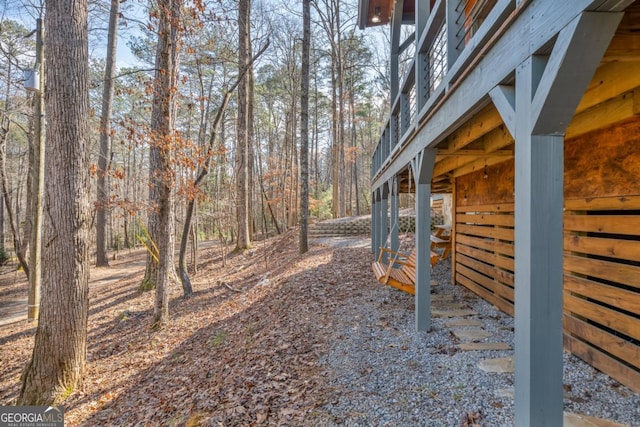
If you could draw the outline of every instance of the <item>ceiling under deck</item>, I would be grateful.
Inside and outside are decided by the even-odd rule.
[[[359,9],[358,24],[360,29],[376,26],[385,25],[390,23],[395,1],[396,0],[359,0]],[[415,0],[408,0],[403,2],[402,24],[413,24],[415,21]],[[436,0],[431,0],[432,9]]]

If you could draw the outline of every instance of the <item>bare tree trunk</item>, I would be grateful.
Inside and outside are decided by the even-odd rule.
[[[8,255],[6,251],[5,240],[5,226],[4,221],[5,223],[4,210],[5,212],[4,205],[4,198],[0,198],[0,265],[7,261]]]
[[[338,90],[338,120],[336,124],[338,137],[337,141],[338,145],[337,150],[339,175],[338,180],[341,184],[339,190],[339,194],[338,209],[340,217],[344,217],[346,213],[345,209],[346,205],[346,192],[344,187],[345,179],[344,144],[344,135],[345,131],[344,127],[345,121],[344,102],[345,104],[344,93],[344,83],[343,79],[344,75],[343,54],[340,12],[340,2],[335,2],[336,35],[337,39],[335,44],[336,48],[335,54],[336,60],[337,80]]]
[[[7,141],[11,121],[9,116],[10,92],[11,61],[8,61],[8,65],[6,91],[4,101],[4,109],[0,113],[0,180],[4,183],[6,173],[5,148]],[[0,265],[7,261],[8,257],[5,244],[5,201],[8,197],[8,193],[4,189],[4,185],[2,185],[2,196],[0,199]],[[6,208],[10,209],[9,204]]]
[[[316,199],[320,199],[320,189],[319,185],[320,183],[318,143],[319,135],[319,98],[317,68],[317,62],[316,65],[316,74],[314,77],[314,145],[313,153],[314,159],[313,163],[314,165],[314,196]]]
[[[191,235],[191,256],[192,270],[194,275],[198,275],[198,248],[199,244],[198,229],[198,204],[196,203],[194,210],[194,222],[191,228],[190,237]]]
[[[350,166],[352,184],[350,187],[350,210],[352,207],[352,193],[355,200],[355,215],[360,216],[359,188],[358,181],[358,161],[359,155],[357,141],[356,109],[355,96],[355,82],[351,78],[351,86],[349,92],[350,124],[351,131],[350,140],[350,146],[352,151],[351,168]]]
[[[236,81],[224,95],[213,122],[211,126],[211,133],[206,151],[208,154],[203,165],[198,172],[193,184],[194,188],[198,188],[209,173],[212,158],[217,141],[219,129],[230,100],[232,92],[238,87],[243,79],[245,72],[250,69],[247,67],[241,72]],[[186,267],[186,252],[189,233],[192,223],[196,199],[191,199],[188,204],[183,229],[180,247],[178,273],[183,286],[183,290],[185,298],[192,293],[192,288]],[[269,43],[267,42],[257,55],[261,55],[267,48]],[[249,67],[253,62],[255,58],[248,62]]]
[[[107,45],[105,73],[103,83],[102,106],[100,121],[100,150],[98,158],[97,200],[96,209],[96,266],[108,266],[109,262],[107,255],[105,239],[106,229],[106,216],[109,200],[108,176],[111,147],[111,120],[114,91],[114,80],[116,69],[116,62],[118,23],[120,12],[120,0],[111,0],[110,14]]]
[[[258,180],[262,195],[261,200],[266,201],[271,217],[277,232],[277,234],[281,234],[281,233],[276,216],[273,211],[270,200],[268,198],[267,192],[265,191],[263,175],[262,170],[262,160],[261,151],[262,150],[258,149],[258,174],[259,172]],[[265,223],[265,229],[267,229],[266,218],[263,218]],[[264,210],[264,205],[263,208],[263,217],[265,217]]]
[[[248,112],[247,108],[248,98],[247,78],[245,76],[241,81],[238,87],[237,137],[236,160],[236,213],[238,229],[236,248],[240,250],[247,249],[251,247],[249,224],[249,189],[248,134]],[[238,48],[239,72],[243,73],[248,65],[250,36],[250,0],[239,0],[238,11],[239,44]]]
[[[150,152],[150,201],[154,205],[149,220],[149,231],[158,248],[157,259],[157,268],[155,274],[155,287],[156,293],[154,309],[154,326],[161,327],[169,321],[168,298],[168,288],[171,278],[174,277],[175,211],[173,186],[175,179],[175,171],[173,167],[173,127],[175,111],[175,89],[177,84],[178,60],[177,50],[178,36],[177,27],[181,17],[181,0],[162,0],[158,5],[159,26],[156,59],[155,89],[151,120],[151,128],[152,142]]]
[[[338,106],[337,83],[337,65],[335,60],[332,56],[331,76],[332,84],[332,138],[331,151],[332,173],[332,214],[333,218],[338,218],[340,213],[340,178],[339,157]]]
[[[7,79],[5,97],[4,102],[4,108],[2,112],[2,119],[0,122],[0,178],[3,198],[6,208],[14,243],[14,248],[20,264],[28,279],[29,277],[29,266],[28,261],[25,256],[26,252],[20,238],[18,214],[15,215],[11,203],[9,185],[6,164],[6,146],[10,129],[11,121],[9,117],[10,103],[10,81]],[[7,78],[11,75],[11,61],[8,66]]]
[[[86,360],[89,267],[88,230],[90,220],[87,190],[89,182],[88,169],[89,76],[88,51],[87,0],[58,0],[47,3],[45,44],[48,50],[46,72],[48,92],[46,99],[47,123],[48,127],[46,150],[46,179],[47,185],[45,203],[42,290],[41,308],[32,357],[26,368],[18,405],[44,405],[58,402],[74,390],[83,377]]]
[[[247,198],[248,223],[249,227],[249,242],[254,241],[254,214],[253,210],[254,182],[254,164],[255,160],[254,155],[255,142],[254,113],[254,86],[253,61],[247,65],[246,79],[247,91],[247,150],[247,181],[248,179],[247,187],[248,191]],[[252,54],[252,46],[250,34],[248,34],[247,45],[247,57],[251,58]],[[249,25],[250,17],[250,9],[247,16],[247,25]]]
[[[192,285],[186,267],[186,253],[189,233],[192,223],[196,200],[192,198],[188,203],[183,228],[179,253],[178,272],[183,288],[183,295],[186,297],[193,293]],[[227,91],[223,97],[222,103],[217,113],[211,128],[211,133],[208,145],[208,150],[209,154],[204,164],[199,171],[193,185],[197,189],[209,172],[211,160],[217,140],[218,132],[219,128],[231,96],[231,91]],[[237,81],[233,88],[234,90],[237,85]]]
[[[332,0],[325,0],[323,3],[326,10],[321,10],[319,2],[314,2],[313,4],[321,18],[321,21],[331,45],[331,125],[332,131],[331,136],[331,173],[332,195],[332,215],[335,219],[340,216],[342,210],[341,201],[342,187],[340,165],[340,155],[342,138],[341,133],[341,126],[340,122],[341,116],[342,93],[340,87],[341,72],[340,51],[340,45],[339,2]]]
[[[291,151],[291,143],[289,142],[291,138],[290,131],[291,128],[290,123],[293,119],[290,112],[285,113],[285,128],[284,149],[285,151],[284,156],[284,160],[279,169],[283,171],[282,176],[282,204],[283,222],[285,230],[290,226],[290,212],[289,208],[290,204],[288,199],[289,195],[289,191],[287,183],[287,178],[291,179],[290,155],[292,156]]]
[[[127,179],[125,180],[124,197],[128,204],[122,207],[123,223],[124,244],[124,248],[129,249],[131,248],[131,227],[132,229],[130,213],[132,208],[129,204],[132,199],[131,190],[131,184],[135,181],[135,177],[132,174],[132,170],[131,159],[133,150],[127,150],[126,155],[123,159],[125,163],[125,172]]]
[[[299,250],[301,254],[308,252],[308,221],[309,199],[309,165],[308,159],[309,137],[309,82],[310,32],[310,0],[303,0],[303,31],[302,54],[301,83],[301,119],[300,130],[301,134],[300,153],[301,174],[300,207],[300,227]]]

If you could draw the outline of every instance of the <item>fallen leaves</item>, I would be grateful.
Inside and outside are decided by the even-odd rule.
[[[122,254],[117,263],[130,263],[132,270],[117,282],[91,289],[88,349],[88,373],[82,390],[64,401],[67,425],[103,425],[118,426],[141,425],[219,425],[230,426],[303,425],[307,413],[330,399],[330,390],[322,385],[327,376],[319,361],[328,344],[335,309],[365,282],[375,285],[369,271],[369,258],[367,249],[314,247],[302,257],[297,250],[297,230],[257,244],[250,252],[229,255],[224,266],[218,245],[202,252],[197,276],[193,278],[194,296],[183,300],[178,285],[171,289],[171,322],[162,330],[150,331],[154,293],[137,291],[145,265],[133,260],[144,259],[144,251]],[[16,379],[32,348],[34,330],[22,325],[0,333],[11,345],[3,346],[3,362],[7,361],[7,375],[0,377],[0,404],[8,404],[18,395],[19,383]],[[15,292],[26,292],[26,286]],[[100,275],[110,274],[107,268]]]
[[[475,412],[477,413],[469,412],[468,412],[463,416],[462,423],[459,427],[482,427],[479,423],[479,422],[483,417],[480,411]]]

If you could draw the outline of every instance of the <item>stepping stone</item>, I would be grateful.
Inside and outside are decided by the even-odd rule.
[[[448,317],[461,317],[477,315],[478,313],[472,310],[466,310],[462,309],[456,310],[443,310],[433,309],[432,312],[433,317],[441,317],[445,318]]]
[[[432,279],[430,282],[430,286],[433,287],[438,285],[439,283],[435,280]]]
[[[456,302],[449,302],[433,301],[434,308],[453,309],[464,309],[468,308],[468,305],[464,303]]]
[[[486,372],[495,373],[513,373],[515,368],[514,363],[514,359],[511,355],[511,357],[498,358],[490,359],[486,359],[479,362],[477,366],[482,370]]]
[[[500,389],[496,390],[495,395],[496,393],[496,397],[501,397],[510,399],[514,399],[515,395],[515,391],[514,388],[503,388],[505,389]]]
[[[438,301],[452,301],[454,298],[454,296],[449,294],[433,294],[435,295],[431,295],[431,299],[433,302]]]
[[[452,332],[461,340],[473,341],[474,340],[480,340],[492,336],[493,334],[484,330],[477,328],[473,329],[457,329]]]
[[[504,343],[494,342],[487,342],[483,343],[463,343],[456,346],[461,350],[466,351],[481,351],[504,350],[511,350],[511,348],[508,344]]]
[[[463,327],[467,326],[474,327],[479,327],[483,325],[480,321],[473,319],[454,319],[445,323],[445,326],[450,328],[457,327]]]
[[[582,415],[566,412],[564,412],[564,427],[629,427],[629,424],[623,424],[593,417]]]

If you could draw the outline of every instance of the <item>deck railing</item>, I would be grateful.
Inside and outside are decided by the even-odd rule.
[[[464,73],[465,69],[470,66],[485,44],[504,21],[509,13],[515,9],[516,0],[436,0],[428,17],[416,17],[416,22],[425,22],[424,28],[417,28],[409,41],[413,46],[414,56],[408,71],[403,74],[397,96],[391,102],[390,117],[382,130],[380,140],[373,155],[371,175],[373,179],[410,140],[419,126]]]

